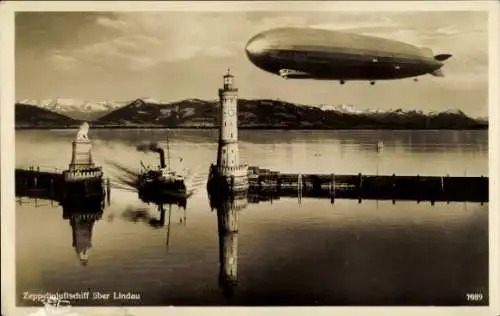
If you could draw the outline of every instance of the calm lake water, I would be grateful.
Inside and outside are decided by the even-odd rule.
[[[334,205],[327,199],[283,199],[253,204],[244,199],[237,201],[238,231],[236,235],[219,237],[217,211],[211,209],[205,186],[209,165],[216,160],[217,130],[91,130],[89,136],[93,141],[93,157],[112,181],[111,204],[105,208],[101,216],[78,221],[63,218],[63,208],[48,201],[24,198],[18,201],[16,212],[16,264],[18,304],[24,306],[38,305],[24,298],[23,293],[90,292],[90,299],[71,300],[72,305],[411,305],[479,305],[488,303],[488,204],[464,203],[430,203],[378,201],[336,200]],[[250,165],[285,172],[421,175],[488,176],[488,131],[244,131],[240,133],[240,159]],[[156,205],[142,203],[135,192],[118,182],[123,173],[116,164],[138,172],[141,159],[146,164],[158,165],[157,154],[138,152],[135,148],[140,142],[157,141],[164,145],[168,133],[172,166],[189,172],[188,184],[193,193],[184,209],[177,206],[166,207],[165,226],[153,226],[150,220],[161,218]],[[71,159],[71,142],[77,131],[16,131],[16,168],[23,168],[34,165],[44,169],[66,169]],[[219,282],[220,246],[229,251],[238,282],[231,295],[226,295]],[[140,299],[113,300],[113,292],[140,294]],[[89,246],[88,263],[83,266],[76,250]],[[467,302],[467,293],[480,293],[484,297],[478,302]],[[93,300],[93,292],[110,293],[110,299]],[[383,149],[377,151],[377,141],[383,141]]]

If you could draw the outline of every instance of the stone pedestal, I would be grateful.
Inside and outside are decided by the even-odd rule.
[[[103,172],[101,167],[95,165],[93,161],[91,151],[92,145],[90,140],[76,140],[72,142],[72,159],[69,165],[69,169],[63,173],[66,183],[71,182],[92,181],[96,180],[100,183],[102,179]],[[85,191],[89,189],[87,184],[86,186]]]
[[[90,140],[77,140],[72,142],[73,147],[72,148],[72,159],[68,169],[72,171],[91,168],[95,167],[94,163],[93,163],[91,151],[92,145]]]

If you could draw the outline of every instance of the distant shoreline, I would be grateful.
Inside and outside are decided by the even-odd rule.
[[[390,128],[386,127],[372,127],[368,126],[358,127],[337,127],[333,128],[317,127],[306,127],[296,128],[276,127],[269,126],[257,127],[252,127],[244,126],[237,128],[240,130],[285,130],[290,131],[313,130],[321,130],[325,131],[334,130],[488,130],[488,125],[480,125],[475,127],[461,128],[453,128],[447,127],[445,128],[399,127]],[[157,125],[149,126],[144,125],[136,126],[93,126],[91,123],[90,128],[92,129],[115,130],[125,130],[129,129],[133,130],[148,129],[173,129],[182,130],[180,129],[189,130],[215,130],[219,127],[209,127],[205,126],[201,127],[197,126],[155,126]],[[14,130],[70,130],[79,129],[79,124],[74,126],[16,126]]]
[[[238,105],[239,110],[238,121],[239,130],[319,131],[346,130],[488,130],[489,121],[470,117],[458,110],[424,114],[420,111],[404,111],[400,109],[387,112],[351,113],[353,112],[323,110],[317,107],[305,106],[278,101],[268,100],[248,100],[240,99]],[[190,100],[169,104],[154,104],[139,99],[98,118],[76,118],[60,113],[53,112],[35,106],[23,104],[16,104],[16,113],[15,130],[52,130],[77,129],[85,120],[89,123],[91,129],[122,130],[157,130],[166,129],[189,130],[205,130],[218,129],[220,123],[215,112],[216,108],[213,102]]]

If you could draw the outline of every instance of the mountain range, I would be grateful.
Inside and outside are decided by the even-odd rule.
[[[38,101],[20,100],[16,103],[16,128],[59,128],[76,127],[83,121],[89,121],[94,128],[213,128],[218,126],[218,112],[219,102],[215,100],[188,99],[175,102],[164,102],[146,98],[130,101],[115,101],[87,102],[68,99],[55,99]],[[388,111],[374,110],[360,110],[350,105],[326,105],[312,106],[295,104],[278,100],[260,99],[239,99],[238,104],[238,119],[240,128],[281,129],[483,129],[488,127],[488,119],[471,118],[458,109],[436,113],[424,113],[420,111],[405,111],[400,109]]]
[[[106,100],[104,101],[90,102],[82,100],[67,98],[56,98],[52,99],[35,100],[25,99],[21,99],[16,102],[20,104],[31,105],[60,114],[65,115],[78,120],[92,120],[111,112],[128,104],[131,101],[110,101]]]

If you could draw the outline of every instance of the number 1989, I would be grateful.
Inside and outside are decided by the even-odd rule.
[[[467,293],[466,295],[467,301],[480,301],[484,298],[483,297],[482,293]]]

